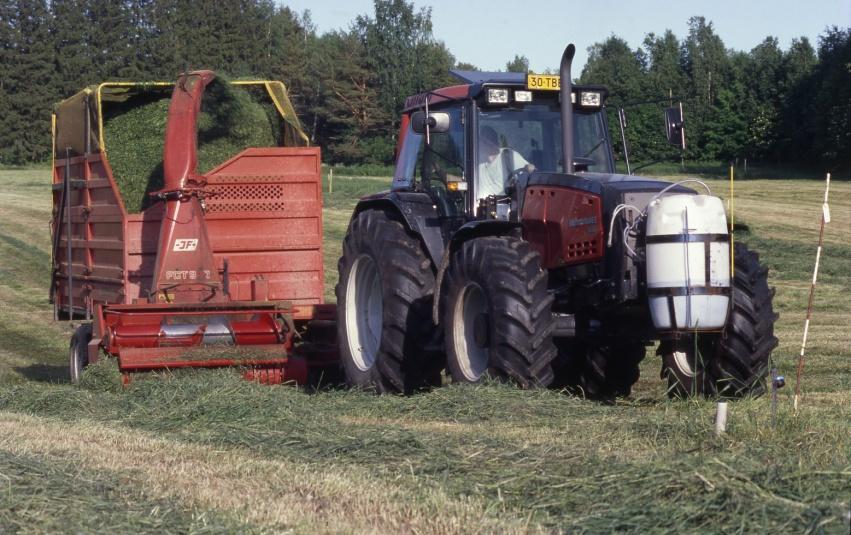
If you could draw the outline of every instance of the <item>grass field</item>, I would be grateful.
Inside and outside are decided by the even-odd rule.
[[[777,290],[774,306],[780,315],[775,363],[790,385],[781,391],[776,426],[771,427],[768,397],[731,404],[728,433],[720,439],[712,435],[713,402],[666,400],[658,360],[649,350],[634,396],[608,406],[553,391],[519,391],[508,386],[448,387],[409,397],[377,396],[351,391],[328,391],[312,394],[290,387],[264,387],[242,381],[231,371],[195,372],[136,381],[128,388],[119,387],[111,364],[100,364],[88,370],[81,386],[67,384],[66,357],[70,328],[53,322],[46,289],[49,273],[49,174],[48,170],[0,170],[0,532],[238,532],[539,532],[703,532],[848,533],[851,504],[851,230],[851,182],[834,183],[814,319],[811,329],[802,410],[795,416],[791,407],[795,366],[811,274],[823,188],[823,181],[758,180],[737,182],[736,219],[749,229],[736,235],[759,250]],[[356,196],[383,188],[389,181],[338,178],[325,206],[327,296],[331,299],[341,241]],[[719,180],[711,184],[722,197],[727,185]]]

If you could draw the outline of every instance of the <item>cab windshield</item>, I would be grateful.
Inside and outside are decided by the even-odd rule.
[[[480,181],[489,160],[498,158],[511,167],[532,164],[537,171],[554,172],[563,172],[563,160],[560,110],[557,103],[539,103],[527,104],[521,108],[479,109],[478,128],[479,138],[478,156]],[[577,109],[574,113],[574,156],[577,167],[588,171],[609,173],[613,172],[612,154],[603,110],[582,111]],[[499,150],[495,158],[492,145],[495,132]]]

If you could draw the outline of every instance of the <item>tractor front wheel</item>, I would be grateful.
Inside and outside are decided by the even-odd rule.
[[[69,369],[71,382],[75,384],[79,383],[84,369],[89,364],[88,351],[88,345],[92,338],[92,324],[81,324],[75,331],[70,340],[69,357]]]
[[[662,378],[668,380],[669,387],[668,392],[671,397],[703,396],[737,398],[747,395],[758,396],[765,392],[765,378],[768,372],[771,352],[779,343],[774,334],[774,324],[777,318],[772,305],[774,291],[769,287],[767,277],[768,269],[760,264],[758,255],[743,245],[735,244],[735,271],[732,296],[733,302],[724,331],[719,334],[698,334],[679,341],[667,341],[660,344],[658,352],[663,357]]]
[[[430,318],[435,279],[430,260],[425,256],[419,240],[408,232],[402,224],[380,210],[365,210],[352,220],[343,244],[343,254],[339,261],[339,282],[336,288],[338,315],[338,336],[342,365],[348,385],[381,392],[408,392],[438,382],[442,366],[436,329]]]
[[[542,269],[539,255],[531,249],[527,242],[512,237],[482,237],[465,242],[453,255],[444,279],[446,285],[442,294],[442,306],[446,345],[447,364],[454,382],[479,383],[487,376],[502,380],[511,380],[524,388],[549,386],[553,378],[551,363],[557,353],[552,338],[553,324],[551,312],[552,297],[547,291],[547,273]]]

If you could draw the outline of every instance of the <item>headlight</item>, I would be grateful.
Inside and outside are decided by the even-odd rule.
[[[508,104],[509,100],[509,93],[508,89],[504,88],[489,88],[487,94],[487,100],[488,104]]]

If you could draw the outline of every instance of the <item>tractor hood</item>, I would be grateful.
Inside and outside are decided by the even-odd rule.
[[[655,194],[672,185],[672,182],[645,177],[630,175],[587,172],[581,172],[574,174],[552,173],[538,172],[531,175],[527,186],[542,185],[567,187],[590,192],[602,197],[604,217],[608,217],[617,205],[624,203],[633,205],[643,210]],[[671,188],[668,192],[673,193],[697,194],[695,190],[680,185]]]
[[[606,188],[624,191],[659,191],[671,185],[669,181],[646,177],[613,173],[583,172],[572,174],[539,172],[533,175],[528,184],[571,184],[571,187],[580,187],[599,194]],[[670,191],[680,193],[697,193],[693,190],[683,186],[676,186]]]

